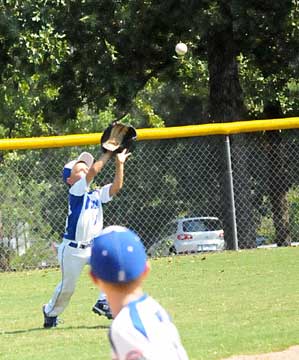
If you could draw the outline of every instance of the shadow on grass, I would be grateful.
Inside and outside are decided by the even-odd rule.
[[[11,331],[2,331],[1,330],[0,335],[13,335],[17,334],[28,333],[36,331],[60,331],[76,330],[89,329],[109,329],[110,326],[108,325],[98,325],[94,326],[76,326],[60,327],[45,329],[42,327],[35,328],[29,329],[23,329]]]

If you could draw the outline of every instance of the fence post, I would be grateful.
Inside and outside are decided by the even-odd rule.
[[[230,226],[232,238],[228,239],[227,248],[231,250],[238,250],[238,239],[237,234],[236,215],[235,210],[234,193],[233,180],[232,169],[231,158],[230,143],[230,139],[229,135],[225,135],[225,149],[224,153],[225,159],[225,185],[227,192],[229,205],[228,207],[228,221]]]

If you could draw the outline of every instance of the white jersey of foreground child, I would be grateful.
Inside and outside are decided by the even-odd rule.
[[[188,356],[181,342],[179,334],[176,328],[165,309],[155,300],[146,294],[144,294],[137,300],[129,303],[123,307],[111,324],[109,335],[112,351],[112,360],[188,360]]]

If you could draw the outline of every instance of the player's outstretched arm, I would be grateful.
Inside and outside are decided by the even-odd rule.
[[[116,167],[114,179],[109,193],[111,197],[117,194],[123,186],[124,172],[124,164],[127,159],[127,158],[132,154],[127,152],[127,149],[124,149],[121,153],[117,153],[115,156],[115,165]]]
[[[108,161],[113,155],[113,152],[109,151],[108,151],[104,153],[103,153],[97,161],[95,161],[95,162],[89,170],[86,176],[86,180],[87,184],[91,184],[90,183],[94,178],[103,168]]]

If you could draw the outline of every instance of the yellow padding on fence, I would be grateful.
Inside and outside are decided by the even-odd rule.
[[[250,132],[273,130],[292,129],[299,128],[299,116],[293,118],[258,120],[232,122],[226,123],[215,123],[174,127],[159,128],[137,129],[137,140],[154,140],[176,138],[213,135],[225,135]],[[57,136],[26,138],[0,139],[0,150],[29,149],[48,148],[74,146],[93,145],[99,144],[102,133],[94,133],[90,134],[84,134]]]

